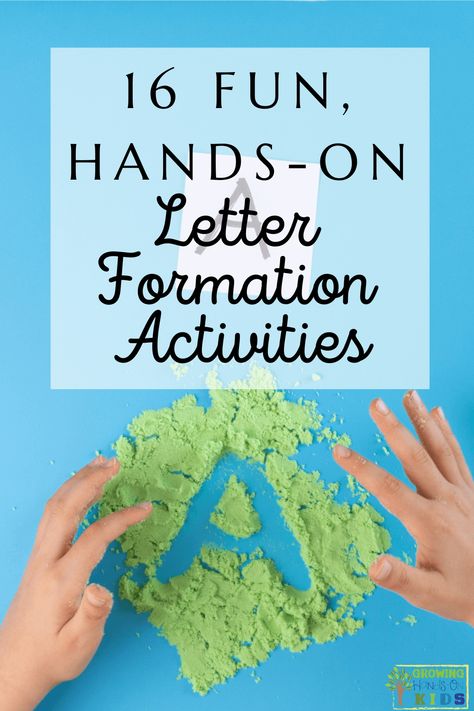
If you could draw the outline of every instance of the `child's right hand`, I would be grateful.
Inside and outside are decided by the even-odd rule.
[[[103,636],[104,626],[112,606],[112,594],[100,585],[88,585],[90,574],[102,558],[109,543],[122,534],[131,526],[145,520],[153,508],[149,502],[113,513],[89,526],[73,545],[73,539],[86,512],[100,498],[104,486],[119,470],[118,460],[98,457],[62,486],[48,503],[38,529],[33,551],[19,589],[0,629],[0,711],[31,711],[56,684],[77,677],[85,668],[95,653]]]
[[[401,520],[417,542],[416,566],[410,566],[391,555],[382,555],[371,567],[369,573],[374,582],[401,595],[414,605],[448,618],[474,624],[474,482],[459,445],[441,409],[437,407],[429,413],[416,391],[411,391],[404,397],[404,405],[419,437],[420,442],[403,426],[382,400],[378,399],[371,404],[370,414],[403,466],[408,477],[415,487],[414,491],[387,472],[351,450],[338,445],[334,449],[334,456],[338,464],[378,498],[382,505]]]

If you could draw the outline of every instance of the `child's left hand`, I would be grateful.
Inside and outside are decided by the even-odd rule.
[[[74,678],[82,672],[94,655],[103,637],[105,623],[112,606],[112,595],[107,589],[95,584],[88,585],[90,574],[103,556],[109,543],[122,534],[131,526],[144,520],[152,510],[152,503],[144,503],[114,513],[94,523],[73,543],[79,525],[88,509],[100,498],[104,486],[119,470],[118,460],[98,457],[62,486],[48,503],[38,529],[33,551],[19,589],[0,629],[0,711],[31,711],[57,683]]]

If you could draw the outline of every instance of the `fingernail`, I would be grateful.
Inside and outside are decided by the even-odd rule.
[[[94,606],[99,607],[104,607],[108,603],[112,602],[112,594],[105,588],[97,584],[92,585],[87,588],[87,594],[89,602]]]
[[[446,421],[446,417],[444,412],[441,406],[437,406],[439,407],[436,407],[436,411],[439,416],[442,420]]]
[[[334,452],[337,458],[344,458],[342,459],[349,458],[351,455],[351,450],[343,445],[337,444],[334,448]]]
[[[411,390],[406,393],[406,398],[408,398],[413,405],[418,408],[424,408],[423,402],[422,401],[417,391],[415,390]]]
[[[92,464],[97,464],[102,463],[104,462],[104,458],[102,455],[98,455],[92,460]]]
[[[150,502],[142,502],[137,504],[136,503],[135,508],[137,508],[147,510],[151,510],[152,508],[152,503]]]
[[[385,403],[381,398],[377,398],[375,402],[375,407],[377,411],[381,414],[385,415],[389,413],[389,409]]]
[[[392,570],[392,566],[390,562],[387,558],[380,558],[371,566],[370,571],[371,576],[376,580],[382,581],[388,577]]]
[[[117,463],[117,459],[114,457],[105,462],[104,466],[107,468],[111,468],[115,466]]]

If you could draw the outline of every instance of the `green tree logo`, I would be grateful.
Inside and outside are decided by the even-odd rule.
[[[388,681],[385,685],[392,691],[397,691],[397,700],[398,706],[402,706],[403,694],[405,690],[409,690],[413,688],[412,675],[396,666],[395,665],[388,675]]]

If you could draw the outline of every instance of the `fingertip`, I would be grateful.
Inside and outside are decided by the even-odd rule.
[[[118,528],[114,532],[112,540],[117,538],[133,526],[141,524],[149,517],[153,510],[153,506],[151,502],[141,502],[110,515],[110,517],[118,517],[116,518]]]
[[[153,509],[153,504],[148,501],[141,502],[128,507],[117,513],[126,516],[123,523],[128,527],[140,523],[149,517]]]
[[[87,587],[85,592],[88,602],[95,608],[107,610],[111,610],[113,603],[113,594],[106,588],[98,584],[94,583]]]
[[[116,457],[112,457],[112,458],[104,460],[104,462],[100,465],[104,475],[107,480],[111,479],[117,475],[120,470],[120,462]]]
[[[90,462],[88,466],[93,468],[93,470],[99,470],[105,473],[109,476],[113,476],[119,471],[120,467],[120,463],[116,457],[108,459],[102,455],[98,455]]]
[[[110,478],[117,476],[120,470],[120,463],[116,456],[111,458],[107,463],[107,467]]]
[[[383,415],[384,416],[389,414],[390,410],[382,398],[378,397],[372,401],[371,406],[371,411],[377,416]]]
[[[371,417],[379,428],[382,426],[383,418],[389,415],[391,411],[382,398],[378,397],[371,401],[369,408],[369,413]]]
[[[388,578],[393,570],[393,566],[390,560],[387,556],[379,556],[371,565],[369,569],[369,576],[375,583],[382,582]]]
[[[336,444],[333,449],[333,457],[337,460],[346,460],[352,456],[352,450],[345,446],[340,444]]]
[[[447,419],[443,410],[441,406],[435,406],[431,411],[432,414],[441,422],[445,424],[447,423]]]
[[[153,509],[153,504],[149,501],[144,501],[146,502],[141,502],[130,508],[135,511],[136,511],[144,518],[148,517],[151,513]]]
[[[421,411],[426,412],[426,407],[421,397],[417,391],[413,389],[406,391],[403,397],[403,404],[406,410],[410,411]]]
[[[119,460],[115,457],[113,457],[106,461],[104,466],[108,469],[111,470],[117,470],[120,468],[120,464]]]

